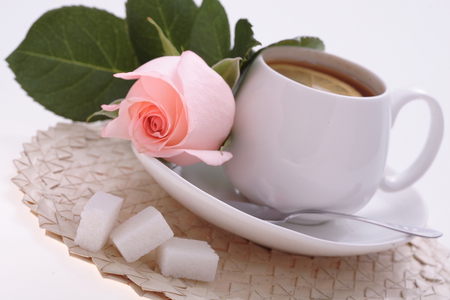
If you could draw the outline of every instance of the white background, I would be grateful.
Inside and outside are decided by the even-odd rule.
[[[315,0],[222,0],[232,27],[239,18],[246,18],[252,23],[256,38],[264,45],[284,39],[301,35],[318,36],[325,42],[327,51],[362,64],[381,76],[391,89],[409,86],[420,86],[440,101],[446,120],[450,120],[450,1],[444,0],[422,1],[416,0],[337,1]],[[121,17],[125,16],[125,0],[85,0],[81,1],[59,0],[15,0],[3,2],[0,11],[0,30],[1,34],[0,61],[1,106],[0,115],[0,299],[141,299],[130,287],[101,277],[96,267],[70,256],[64,245],[46,236],[38,226],[38,221],[21,202],[22,194],[10,179],[17,174],[12,160],[18,158],[24,142],[29,142],[38,130],[45,130],[59,122],[69,122],[46,111],[29,97],[14,80],[14,75],[4,60],[21,42],[33,22],[48,10],[67,5],[83,5],[105,9]],[[450,217],[449,212],[450,182],[450,134],[446,131],[441,149],[436,160],[426,175],[413,186],[428,205],[429,215],[429,226],[445,232],[439,242],[450,249]],[[423,143],[427,128],[427,111],[421,103],[414,103],[402,112],[393,131],[389,160],[389,165],[396,170],[403,170],[416,157]]]

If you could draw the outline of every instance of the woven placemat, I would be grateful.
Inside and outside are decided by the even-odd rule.
[[[66,244],[70,253],[94,263],[103,276],[129,284],[139,295],[153,299],[346,299],[450,299],[450,252],[436,241],[417,238],[407,244],[392,250],[367,255],[344,257],[310,257],[287,254],[262,247],[210,224],[188,211],[165,192],[145,170],[135,157],[128,141],[101,138],[100,133],[104,123],[99,122],[91,124],[79,123],[57,125],[44,132],[39,131],[30,143],[25,144],[21,159],[14,160],[19,174],[12,180],[24,193],[23,201],[38,217],[40,227]],[[163,215],[177,236],[207,241],[219,255],[220,259],[215,281],[209,283],[161,276],[154,259],[154,253],[150,253],[134,263],[127,263],[113,245],[109,244],[95,254],[76,246],[73,242],[80,219],[80,213],[90,197],[99,190],[111,193],[125,199],[120,216],[120,223],[148,206],[155,206]]]

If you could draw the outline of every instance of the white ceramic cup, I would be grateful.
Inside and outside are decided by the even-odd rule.
[[[392,93],[388,91],[384,82],[376,75],[363,67],[349,61],[324,52],[298,47],[285,46],[264,49],[250,66],[236,95],[236,115],[229,149],[234,157],[224,165],[224,170],[234,186],[252,202],[270,206],[284,212],[290,212],[302,209],[319,209],[353,214],[367,204],[378,188],[387,191],[398,191],[411,185],[425,173],[437,154],[443,135],[443,115],[439,104],[433,97],[418,89],[403,90]],[[391,177],[385,176],[386,161],[391,127],[398,113],[404,105],[413,100],[421,100],[428,104],[431,120],[427,141],[420,155],[405,172]],[[374,91],[375,96],[365,97],[350,97],[322,91],[305,86],[285,77],[268,66],[266,62],[275,60],[302,61],[325,66],[351,76]]]

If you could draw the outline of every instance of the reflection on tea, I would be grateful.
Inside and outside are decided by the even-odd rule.
[[[329,68],[304,62],[278,61],[272,61],[267,64],[277,72],[297,82],[315,89],[342,95],[357,97],[368,97],[376,95],[368,87],[360,83],[349,76]]]

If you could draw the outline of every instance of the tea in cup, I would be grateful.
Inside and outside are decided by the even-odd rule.
[[[366,205],[378,189],[394,192],[410,186],[425,173],[437,154],[443,135],[443,115],[437,100],[419,89],[411,89],[389,92],[384,81],[372,72],[357,64],[324,52],[295,46],[280,46],[265,49],[257,56],[248,70],[236,94],[236,113],[229,150],[234,157],[223,166],[231,183],[251,202],[269,206],[286,213],[304,209],[316,209],[347,213],[354,213]],[[413,100],[420,100],[427,103],[431,113],[431,123],[426,144],[417,160],[405,172],[392,176],[385,175],[386,163],[391,127],[402,106]]]

